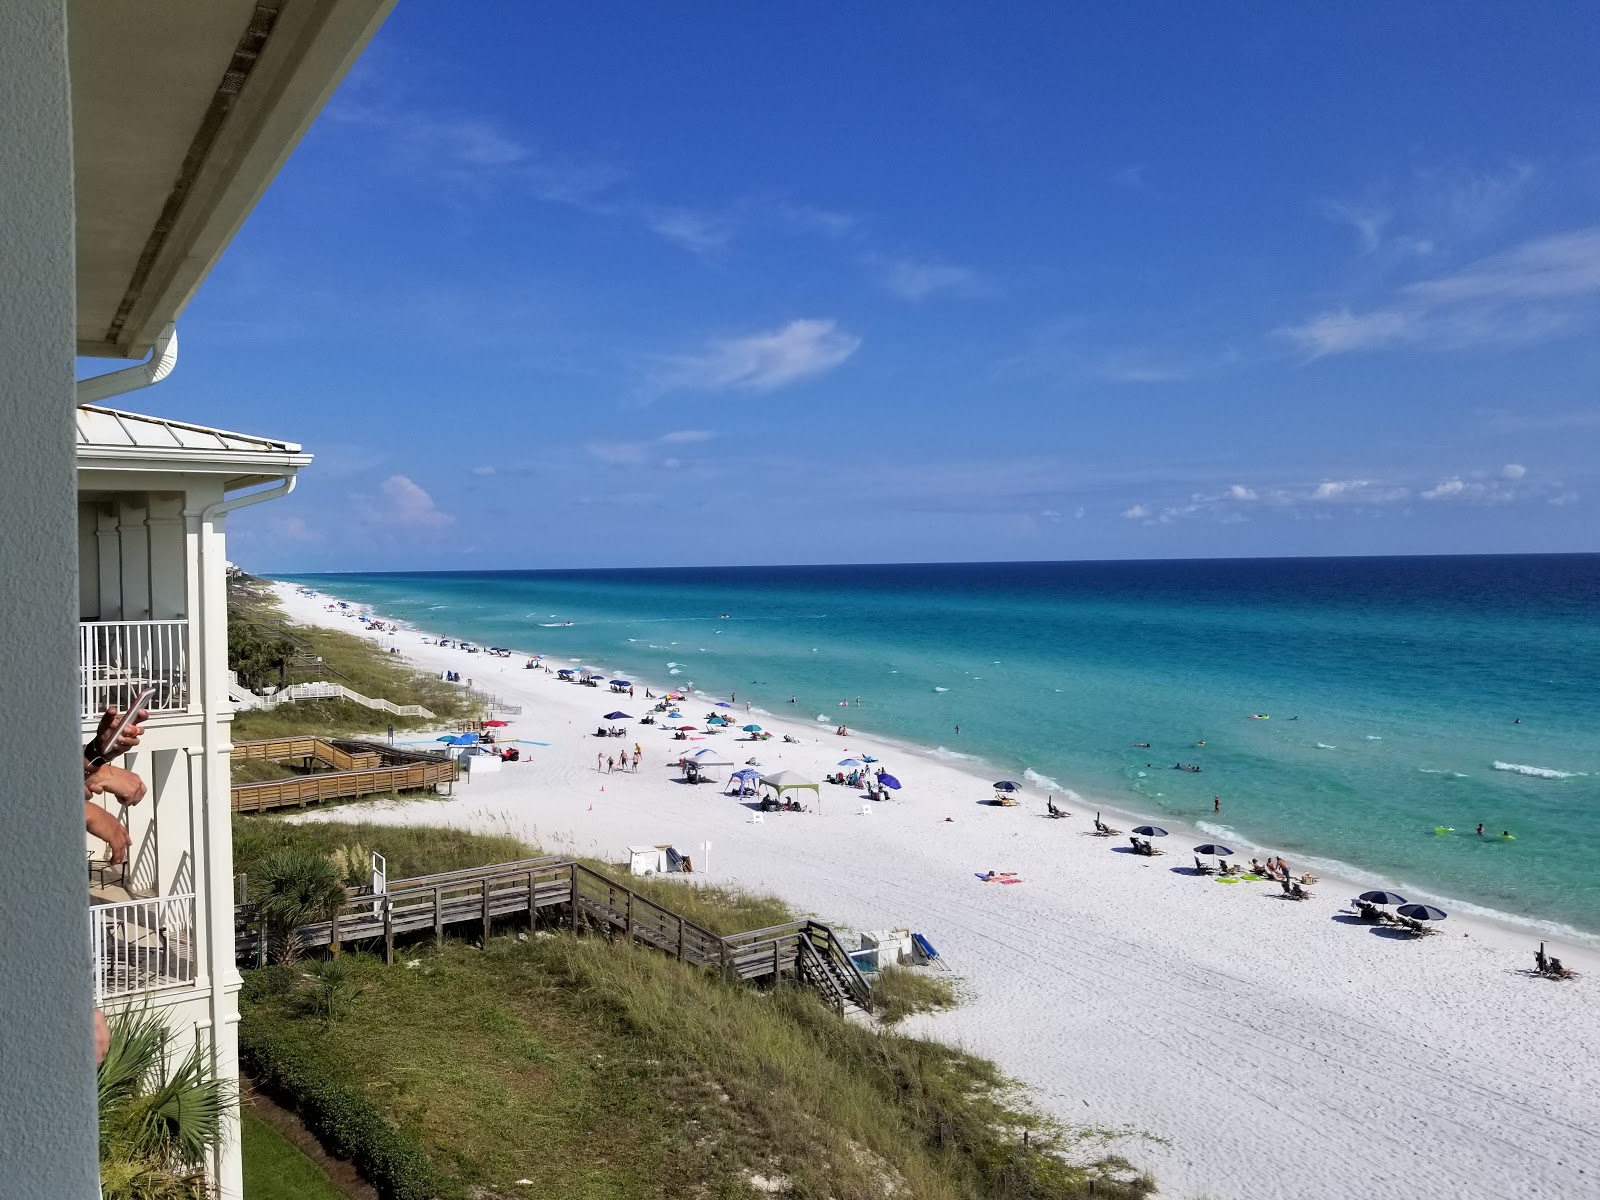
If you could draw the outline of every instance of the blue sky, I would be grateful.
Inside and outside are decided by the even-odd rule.
[[[240,514],[229,531],[234,557],[259,570],[482,568],[726,563],[1595,550],[1600,440],[1600,19],[1592,5],[842,5],[467,5],[405,0],[309,134],[183,318],[180,368],[131,407],[300,441],[318,457],[293,498]]]

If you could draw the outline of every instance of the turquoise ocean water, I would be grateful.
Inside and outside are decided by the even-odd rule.
[[[1362,876],[1415,887],[1503,913],[1600,935],[1600,555],[927,565],[284,576],[435,631],[584,662],[608,672],[737,695],[775,713],[800,714],[983,759],[983,771],[1062,796],[1068,785],[1085,797],[1156,819],[1180,820],[1299,861],[1346,863]],[[1199,764],[1201,773],[1172,770],[1174,762]]]

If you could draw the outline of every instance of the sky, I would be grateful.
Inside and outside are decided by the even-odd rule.
[[[403,0],[324,111],[181,319],[177,372],[126,407],[300,442],[317,457],[294,494],[231,519],[230,557],[262,572],[1600,550],[1600,528],[1600,10],[1589,4],[748,5],[479,5]]]

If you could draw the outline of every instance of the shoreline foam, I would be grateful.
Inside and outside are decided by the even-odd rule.
[[[1591,1043],[1600,1030],[1587,1002],[1591,979],[1564,986],[1517,977],[1534,948],[1528,932],[1453,914],[1442,935],[1411,943],[1345,927],[1335,911],[1360,885],[1326,875],[1309,905],[1278,902],[1256,885],[1221,886],[1173,873],[1188,862],[1177,822],[1167,857],[1140,861],[1087,834],[1086,801],[1068,800],[1072,821],[1041,822],[1031,793],[1024,811],[973,808],[988,786],[979,759],[872,735],[821,737],[810,713],[764,714],[761,724],[801,736],[804,747],[762,743],[754,752],[815,771],[860,745],[892,756],[909,798],[859,818],[855,795],[824,789],[820,815],[750,825],[738,802],[655,778],[663,744],[636,731],[647,747],[647,769],[596,789],[587,712],[602,695],[508,663],[399,640],[409,659],[428,670],[446,664],[529,706],[512,724],[552,743],[522,763],[462,786],[456,799],[362,810],[357,819],[446,824],[527,823],[533,838],[614,855],[629,841],[676,839],[693,853],[715,834],[709,877],[772,891],[865,928],[907,923],[926,932],[967,975],[971,1002],[953,1014],[917,1019],[912,1029],[964,1043],[1028,1084],[1061,1120],[1137,1126],[1168,1141],[1124,1148],[1174,1193],[1254,1190],[1265,1171],[1283,1196],[1390,1194],[1438,1196],[1537,1194],[1537,1180],[1557,1192],[1576,1161],[1600,1171],[1600,1138],[1572,1132],[1561,1154],[1549,1154],[1550,1128],[1571,1129],[1572,1113],[1600,1126]],[[1387,1136],[1395,1129],[1441,1153],[1424,1182],[1411,1173],[1416,1152]],[[351,626],[280,585],[292,619]],[[1022,869],[1025,888],[983,889],[968,869]],[[1564,946],[1555,951],[1591,976],[1600,959]],[[1435,1069],[1441,1044],[1461,1046],[1449,1077]],[[1138,820],[1115,803],[1104,806],[1114,824]],[[1538,1100],[1500,1100],[1512,1083]],[[1219,1073],[1208,1060],[1220,1050],[1232,1065]]]

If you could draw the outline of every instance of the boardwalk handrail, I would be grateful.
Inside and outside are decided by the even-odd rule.
[[[728,979],[749,982],[790,973],[816,990],[842,1014],[853,1006],[871,1012],[871,988],[831,927],[813,920],[802,920],[723,936],[711,931],[604,874],[565,856],[544,856],[388,882],[382,896],[360,888],[347,889],[344,903],[331,919],[299,926],[292,934],[301,950],[327,946],[336,954],[345,942],[382,938],[386,961],[393,964],[396,934],[432,930],[438,943],[448,925],[478,923],[486,939],[495,918],[525,913],[531,924],[539,907],[566,906],[572,928],[586,921],[646,944],[691,965],[718,970]],[[241,905],[236,915],[239,957],[264,961],[265,944],[256,930],[253,906]]]

